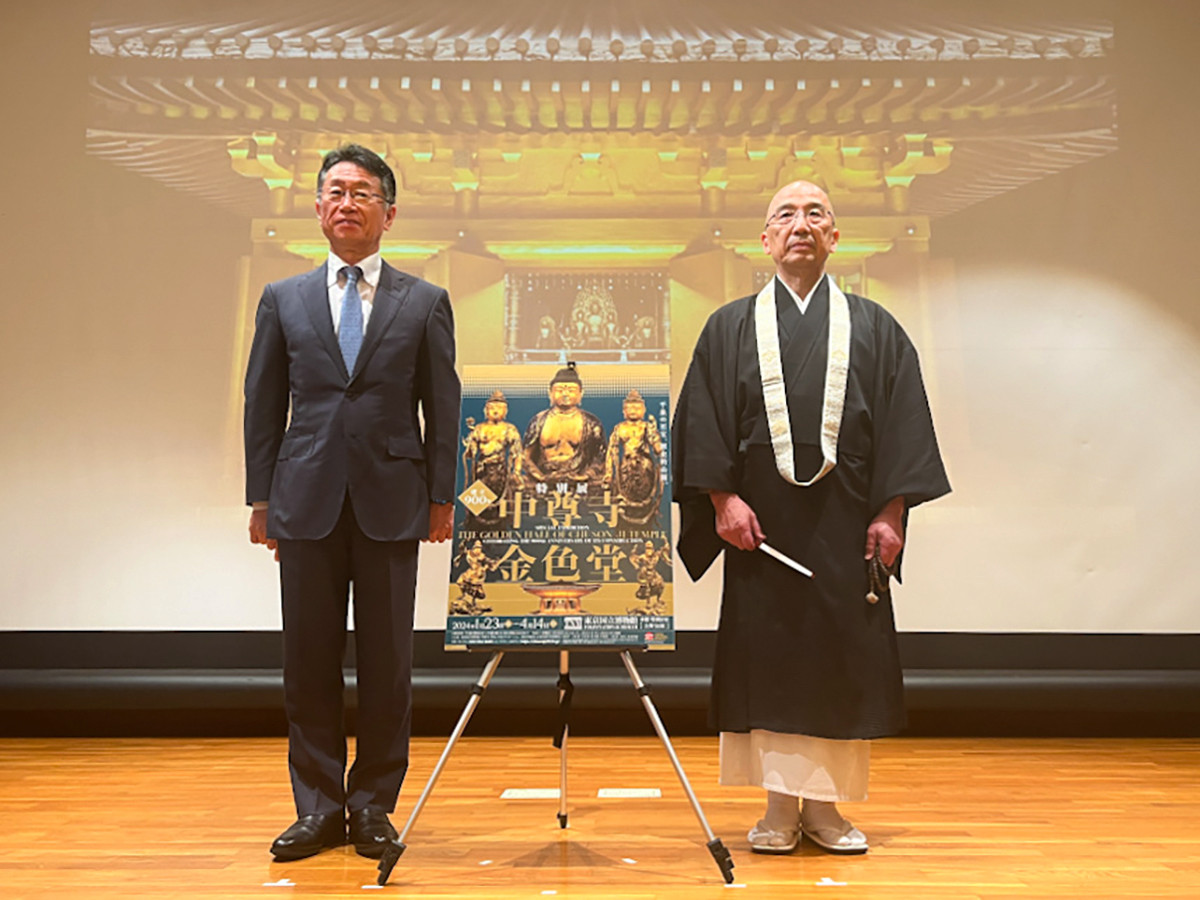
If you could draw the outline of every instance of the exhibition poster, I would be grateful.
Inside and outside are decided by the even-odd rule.
[[[576,648],[637,647],[673,649],[674,635],[670,523],[668,367],[664,365],[577,365],[468,366],[464,369],[461,438],[445,643],[452,649],[512,647]]]

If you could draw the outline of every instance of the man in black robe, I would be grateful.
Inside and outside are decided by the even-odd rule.
[[[725,549],[724,582],[709,721],[722,732],[722,784],[761,784],[768,792],[767,813],[749,834],[752,850],[771,853],[790,852],[803,834],[831,853],[862,853],[867,839],[838,813],[835,801],[865,799],[870,738],[896,733],[906,721],[891,596],[869,603],[867,561],[877,554],[886,566],[898,565],[909,508],[949,492],[913,345],[890,313],[868,299],[842,293],[823,270],[840,237],[829,197],[816,185],[799,181],[782,188],[771,201],[761,243],[776,265],[776,278],[759,294],[729,303],[712,314],[700,335],[673,422],[675,500],[681,504],[680,558],[696,580]],[[810,579],[757,549],[764,542],[814,571]]]

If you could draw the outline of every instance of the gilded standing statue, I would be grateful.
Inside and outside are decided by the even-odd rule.
[[[662,441],[654,418],[646,416],[646,404],[637,390],[630,390],[623,402],[624,420],[613,428],[608,445],[604,473],[604,486],[612,490],[614,498],[619,503],[619,516],[629,525],[644,525],[657,517],[662,495],[661,465]]]
[[[480,511],[471,524],[481,527],[495,526],[502,523],[500,500],[505,499],[511,502],[514,490],[520,483],[523,455],[520,433],[517,428],[506,420],[508,408],[507,399],[501,391],[495,390],[484,406],[485,421],[477,424],[471,417],[465,421],[471,430],[463,442],[464,447],[463,460],[467,485],[480,481],[496,495],[497,501]]]

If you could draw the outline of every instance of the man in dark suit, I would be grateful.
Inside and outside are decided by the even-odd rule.
[[[289,725],[289,766],[298,819],[271,846],[277,861],[306,857],[349,840],[360,854],[377,858],[396,833],[389,822],[407,766],[411,710],[412,623],[419,539],[442,542],[450,537],[460,397],[450,302],[447,291],[396,270],[380,259],[380,240],[396,216],[394,173],[378,155],[359,145],[346,145],[325,155],[318,179],[317,215],[330,246],[328,261],[317,270],[266,286],[260,301],[245,382],[245,444],[251,541],[275,550],[280,565],[283,615],[285,704]],[[357,754],[347,778],[342,667],[351,583],[358,681]]]

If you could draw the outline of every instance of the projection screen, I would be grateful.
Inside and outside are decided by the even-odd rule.
[[[312,206],[321,154],[348,139],[377,149],[398,173],[399,215],[382,248],[391,264],[448,288],[454,304],[461,366],[576,360],[580,367],[668,363],[675,396],[701,325],[718,305],[757,290],[773,272],[758,240],[767,201],[779,185],[804,177],[828,188],[843,238],[829,268],[841,285],[891,309],[917,345],[954,494],[913,514],[897,614],[901,630],[983,632],[1200,632],[1200,606],[1180,570],[1193,548],[1183,517],[1200,494],[1200,320],[1194,299],[1196,226],[1184,213],[1164,221],[1161,212],[1196,199],[1163,136],[1196,137],[1195,117],[1170,105],[1194,83],[1180,39],[1153,49],[1178,24],[1194,36],[1194,14],[1152,5],[1134,22],[1131,4],[863,2],[434,3],[101,3],[83,11],[5,10],[6,47],[38,28],[43,44],[6,59],[6,105],[21,124],[6,153],[18,200],[0,224],[12,254],[5,346],[0,630],[267,630],[279,628],[277,565],[247,538],[242,479],[241,380],[262,285],[318,265],[327,251]],[[446,547],[423,547],[417,627],[443,628],[449,556]],[[678,628],[715,628],[720,572],[694,586],[679,567],[675,578]],[[542,331],[568,328],[579,297],[606,297],[604,340],[550,343]]]

